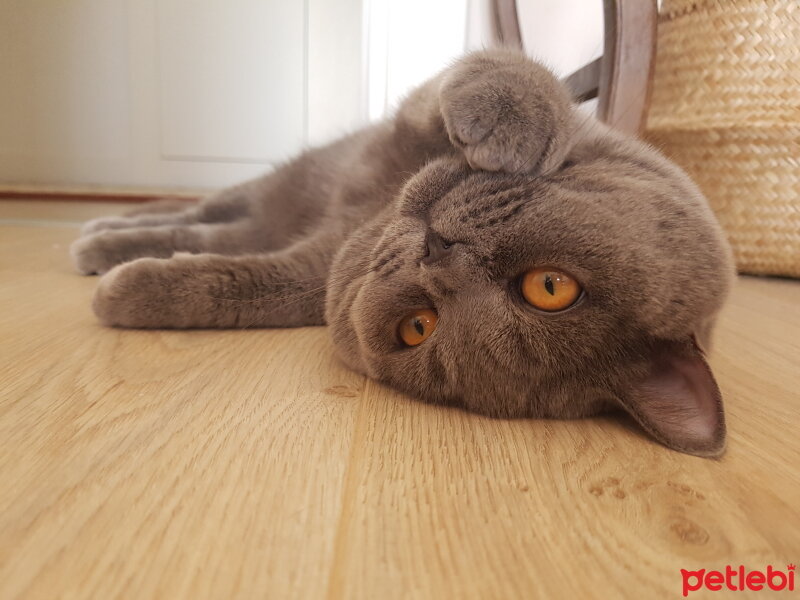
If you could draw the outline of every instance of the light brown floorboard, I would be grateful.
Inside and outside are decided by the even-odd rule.
[[[0,225],[0,598],[475,598],[680,597],[680,569],[785,566],[800,559],[800,282],[741,277],[721,320],[711,361],[726,400],[730,436],[728,452],[720,461],[679,455],[651,442],[627,421],[612,416],[580,421],[501,421],[421,404],[347,371],[335,361],[324,330],[159,332],[121,331],[99,327],[88,308],[96,280],[72,273],[66,251],[76,228]],[[66,222],[103,214],[102,207],[77,206],[58,214]],[[25,206],[25,219],[58,220],[42,206],[41,215]],[[0,204],[0,223],[19,209]]]
[[[0,223],[34,225],[52,222],[69,225],[77,225],[83,221],[102,216],[118,215],[137,208],[141,208],[142,204],[136,203],[90,202],[83,202],[48,200],[0,200]],[[19,223],[25,221],[35,221],[32,223]]]

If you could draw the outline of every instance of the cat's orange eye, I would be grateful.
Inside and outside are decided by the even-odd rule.
[[[547,268],[537,268],[529,271],[524,275],[521,284],[521,290],[525,300],[535,308],[549,312],[555,312],[563,310],[573,305],[581,295],[582,289],[579,283],[571,276],[561,271]]]
[[[405,316],[401,321],[398,328],[398,334],[403,343],[409,346],[416,346],[422,343],[432,334],[436,327],[438,319],[436,312],[430,309],[419,309]]]

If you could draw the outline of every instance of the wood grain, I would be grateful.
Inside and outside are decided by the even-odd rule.
[[[641,133],[644,127],[649,107],[655,61],[658,3],[654,0],[604,0],[604,51],[603,56],[572,73],[563,80],[578,103],[598,96],[597,115],[598,119],[621,131],[635,135]],[[492,5],[497,32],[497,41],[502,45],[525,49],[519,24],[516,0],[493,0]],[[546,11],[542,10],[540,17],[547,19]]]
[[[623,132],[636,135],[643,131],[649,107],[655,63],[656,35],[658,8],[656,0],[604,0],[604,50],[599,82],[597,115],[600,120]]]
[[[65,247],[75,230],[0,227],[2,338],[0,428],[0,598],[198,598],[263,597],[268,590],[281,590],[281,597],[320,597],[326,588],[357,407],[363,380],[335,364],[323,330],[155,333],[110,330],[97,326],[87,305],[96,280],[73,275],[65,259]]]
[[[65,252],[75,228],[0,224],[0,598],[437,598],[680,597],[680,569],[779,566],[800,561],[800,397],[800,282],[741,277],[722,318],[711,360],[726,400],[730,437],[728,451],[720,461],[680,455],[651,442],[630,422],[615,416],[579,421],[501,421],[421,404],[347,371],[334,360],[324,330],[197,332],[145,332],[104,329],[95,323],[88,306],[96,280],[72,274]],[[0,202],[0,220],[10,217]]]

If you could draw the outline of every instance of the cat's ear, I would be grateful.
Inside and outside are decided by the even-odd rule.
[[[625,409],[656,439],[672,449],[699,456],[719,456],[724,452],[726,433],[725,421],[720,391],[697,340],[693,337],[685,343],[663,343],[655,348],[649,360],[647,371],[643,378],[636,382],[621,401]]]

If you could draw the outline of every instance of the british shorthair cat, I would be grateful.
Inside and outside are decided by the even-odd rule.
[[[519,53],[493,49],[467,55],[410,94],[394,116],[326,146],[310,150],[265,176],[220,192],[195,205],[159,205],[138,215],[100,219],[87,223],[71,251],[79,272],[102,274],[92,306],[106,325],[135,328],[226,328],[328,325],[337,354],[353,369],[424,400],[453,405],[490,416],[574,418],[620,408],[630,413],[654,438],[679,451],[713,457],[724,450],[726,430],[720,392],[704,356],[716,316],[728,292],[734,272],[729,248],[702,194],[681,170],[643,142],[620,134],[577,111],[564,87],[548,70]]]

